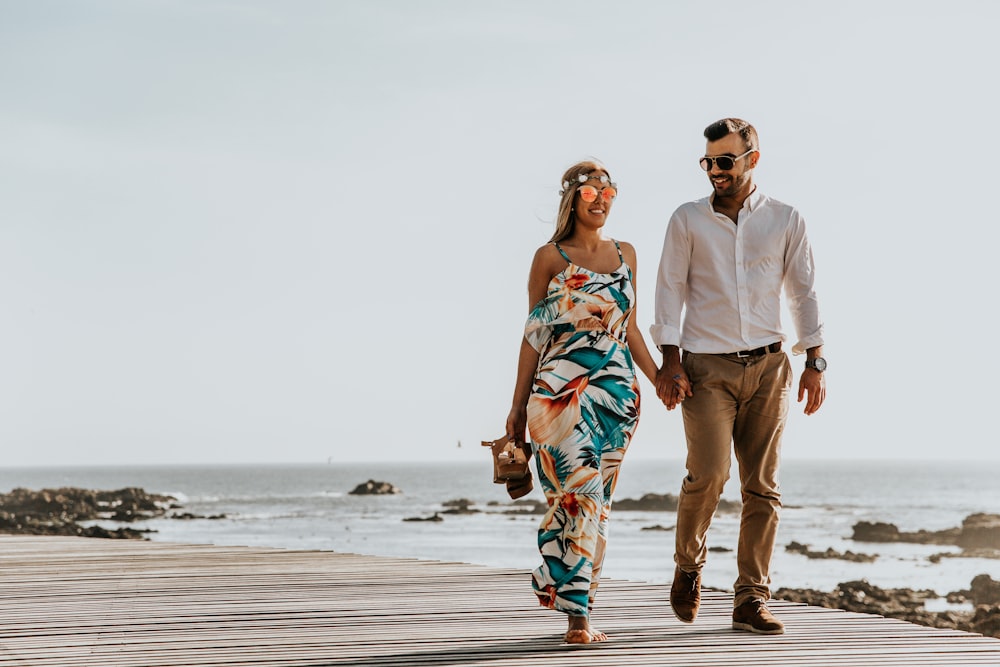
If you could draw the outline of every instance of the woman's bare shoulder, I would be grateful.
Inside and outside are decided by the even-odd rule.
[[[533,266],[545,270],[553,275],[562,269],[567,263],[558,250],[554,243],[547,243],[536,250],[533,261]]]
[[[630,265],[634,267],[636,256],[636,251],[633,245],[629,242],[618,239],[618,243],[623,256]]]

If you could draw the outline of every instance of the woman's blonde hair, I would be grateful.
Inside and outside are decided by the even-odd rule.
[[[576,163],[565,171],[561,181],[561,197],[554,232],[549,242],[558,242],[567,238],[573,233],[575,222],[574,203],[577,190],[584,183],[579,180],[579,175],[588,175],[596,171],[604,172],[611,181],[610,174],[605,166],[597,160],[587,160]]]

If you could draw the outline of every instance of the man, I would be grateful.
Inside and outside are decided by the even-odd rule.
[[[737,556],[738,576],[735,585],[733,628],[763,634],[782,634],[785,628],[764,605],[770,596],[770,563],[775,542],[780,502],[778,475],[781,436],[788,414],[792,375],[789,359],[781,350],[784,339],[780,321],[780,294],[783,287],[798,337],[791,352],[807,356],[798,386],[798,401],[806,400],[804,413],[813,415],[825,400],[822,324],[813,287],[814,265],[803,219],[794,208],[758,192],[752,177],[761,155],[756,130],[744,120],[729,118],[712,123],[704,132],[708,147],[700,162],[714,190],[709,197],[679,206],[668,223],[656,289],[653,341],[663,352],[663,364],[656,378],[657,394],[669,410],[681,404],[687,443],[687,473],[680,492],[676,529],[675,574],[669,600],[679,621],[694,622],[700,602],[701,570],[707,560],[706,535],[729,474],[731,448],[738,461],[743,505]]]

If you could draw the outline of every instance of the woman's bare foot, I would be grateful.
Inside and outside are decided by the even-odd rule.
[[[572,644],[587,644],[595,642],[602,642],[608,639],[605,633],[590,628],[588,618],[580,616],[569,616],[569,627],[564,637],[564,642]]]

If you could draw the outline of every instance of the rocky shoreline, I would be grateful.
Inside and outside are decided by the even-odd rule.
[[[985,573],[972,578],[969,589],[950,592],[945,597],[947,604],[972,608],[967,610],[928,611],[926,603],[942,599],[936,591],[909,589],[881,589],[863,580],[840,583],[835,591],[826,592],[809,589],[777,589],[773,597],[807,604],[856,612],[877,614],[927,626],[960,630],[1000,638],[1000,583]],[[1000,558],[1000,514],[975,513],[966,517],[961,526],[937,531],[902,531],[892,523],[860,521],[853,526],[851,540],[871,544],[898,542],[958,546],[961,552],[936,554],[927,559],[932,562],[948,557]],[[811,550],[809,546],[793,542],[786,546],[786,550],[800,553],[810,558],[837,558],[859,562],[871,562],[878,558],[878,554],[857,554],[850,551],[839,553],[830,548],[822,552]]]
[[[852,539],[856,541],[876,543],[885,542],[903,542],[927,544],[956,545],[967,551],[980,553],[984,550],[1000,550],[1000,514],[977,513],[968,516],[964,519],[961,526],[937,531],[920,530],[911,532],[901,531],[893,523],[861,521],[854,525]]]
[[[874,586],[863,580],[840,583],[834,592],[826,592],[809,589],[778,588],[772,595],[777,599],[854,612],[876,614],[926,626],[959,630],[1000,638],[1000,581],[993,580],[988,574],[977,575],[971,582],[969,590],[950,592],[945,598],[950,605],[971,605],[972,611],[928,611],[925,603],[941,600],[937,592],[929,590],[899,589],[884,589]]]
[[[6,494],[0,494],[0,533],[30,535],[57,535],[120,539],[148,539],[147,534],[156,531],[121,526],[109,528],[101,524],[108,522],[123,524],[157,518],[185,520],[196,519],[221,519],[222,515],[204,516],[178,511],[183,509],[173,496],[149,493],[140,488],[131,487],[115,490],[98,490],[64,487],[65,488],[33,490],[17,488]]]

